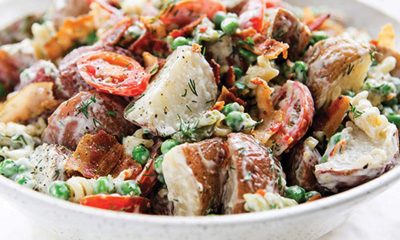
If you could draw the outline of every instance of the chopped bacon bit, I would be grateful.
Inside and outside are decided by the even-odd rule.
[[[225,103],[229,103],[236,102],[243,106],[247,105],[246,104],[246,102],[238,97],[233,93],[230,91],[224,86],[223,86],[219,97],[218,97],[217,101],[223,101]]]
[[[87,134],[83,136],[78,145],[75,152],[73,153],[73,157],[67,160],[65,167],[66,171],[69,176],[76,175],[80,175],[87,178],[93,178],[110,174],[116,175],[120,172],[118,166],[122,162],[126,166],[133,169],[138,167],[134,164],[130,164],[124,163],[126,156],[123,146],[119,143],[115,137],[102,130],[95,134]]]
[[[229,87],[233,87],[235,83],[236,79],[236,77],[233,66],[229,66],[228,71],[227,71],[224,83],[225,86]]]
[[[258,32],[254,29],[252,28],[248,28],[246,29],[245,29],[241,31],[240,30],[237,34],[240,38],[245,39],[249,38],[247,37],[252,37],[256,35],[257,33]]]
[[[260,189],[256,191],[256,194],[258,194],[262,196],[265,196],[266,192],[265,190],[261,189]]]
[[[170,32],[169,35],[170,36],[174,38],[181,37],[179,36],[184,36],[188,35],[192,33],[195,27],[201,23],[204,17],[206,17],[206,15],[203,16],[199,18],[187,25],[182,28],[178,29],[175,29]]]
[[[278,41],[274,39],[268,39],[263,42],[259,44],[255,44],[257,45],[252,49],[254,49],[254,53],[258,55],[263,55],[267,57],[267,58],[271,60],[275,59],[281,54],[284,59],[287,59],[289,46],[288,44],[281,42]]]
[[[324,14],[326,15],[322,15],[313,20],[314,21],[308,24],[308,25],[311,31],[319,30],[325,22],[325,21],[329,19],[331,15],[329,14]]]
[[[220,111],[224,108],[225,104],[225,102],[223,101],[217,101],[212,108],[212,110],[216,110]]]
[[[210,60],[210,65],[213,71],[215,79],[216,84],[219,84],[220,82],[220,65],[213,59]]]
[[[207,26],[203,26],[199,28],[199,32],[202,33],[207,32],[205,31],[209,28]]]
[[[371,39],[370,44],[376,47],[378,47],[378,41],[376,40],[372,40]]]

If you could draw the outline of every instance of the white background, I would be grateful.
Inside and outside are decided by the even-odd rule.
[[[341,240],[345,239],[356,240],[373,240],[377,239],[390,240],[395,240],[400,239],[400,182],[393,187],[377,197],[354,210],[352,216],[340,227],[322,238],[321,240]],[[12,207],[11,205],[0,198],[0,240],[37,240],[32,237],[32,232],[23,213]],[[370,2],[377,7],[381,8],[391,15],[400,19],[400,0],[361,0]],[[42,240],[51,240],[49,239],[39,239]],[[325,216],[328,218],[331,216]]]

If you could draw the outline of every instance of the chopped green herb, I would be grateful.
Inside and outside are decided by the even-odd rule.
[[[352,112],[354,116],[354,118],[357,118],[361,116],[364,112],[357,110],[356,107],[351,104],[350,105],[350,112]]]
[[[189,80],[188,84],[191,91],[195,96],[199,96],[198,95],[196,87],[196,84],[194,80],[193,79],[189,79]]]

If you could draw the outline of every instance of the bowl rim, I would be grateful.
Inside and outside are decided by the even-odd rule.
[[[50,206],[93,216],[121,221],[148,223],[160,225],[193,226],[218,225],[252,223],[263,221],[278,220],[285,218],[302,216],[304,214],[310,214],[318,212],[318,210],[331,208],[334,206],[371,195],[377,191],[385,189],[400,179],[400,165],[385,173],[379,177],[372,180],[361,185],[340,193],[308,203],[302,204],[292,207],[277,210],[251,213],[227,215],[203,216],[170,216],[126,213],[100,209],[84,206],[74,203],[54,198],[50,196],[30,189],[17,184],[13,181],[0,175],[0,186],[6,187],[10,190],[14,190],[24,195],[24,198],[33,198],[36,200],[41,201]]]
[[[202,216],[166,216],[158,215],[136,214],[106,210],[84,206],[66,201],[54,198],[50,196],[30,189],[22,186],[0,175],[0,185],[3,189],[0,191],[0,195],[4,194],[4,187],[10,191],[14,191],[18,194],[22,194],[24,199],[32,198],[49,206],[82,214],[90,215],[94,217],[112,219],[118,221],[136,222],[160,225],[170,225],[186,227],[187,226],[207,226],[212,225],[217,226],[270,221],[293,217],[299,217],[305,214],[312,214],[324,209],[329,209],[337,205],[372,195],[377,191],[384,190],[391,185],[400,180],[400,165],[399,165],[380,176],[356,187],[313,202],[302,204],[292,207],[277,210],[251,213],[228,215]],[[399,23],[400,21],[382,10],[374,7],[364,1],[358,0],[352,0],[355,2],[388,17],[395,23]],[[8,1],[2,1],[0,6],[6,5]]]

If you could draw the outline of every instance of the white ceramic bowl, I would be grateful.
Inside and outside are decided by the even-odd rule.
[[[286,239],[307,240],[316,239],[332,230],[344,222],[355,206],[379,194],[400,178],[400,166],[380,177],[360,186],[339,194],[314,202],[287,209],[258,213],[227,216],[199,217],[175,217],[140,215],[122,213],[102,210],[86,207],[55,199],[22,187],[1,176],[0,179],[0,194],[21,210],[31,222],[36,230],[36,239],[111,240],[135,239],[168,240],[191,239],[223,240],[234,239],[242,240],[275,239]],[[349,17],[350,23],[360,28],[367,29],[374,35],[384,23],[397,21],[358,1],[342,0],[292,0],[291,2],[301,5],[325,5],[340,10]],[[0,4],[0,11],[3,23],[32,11],[44,9],[49,0],[13,0]]]

